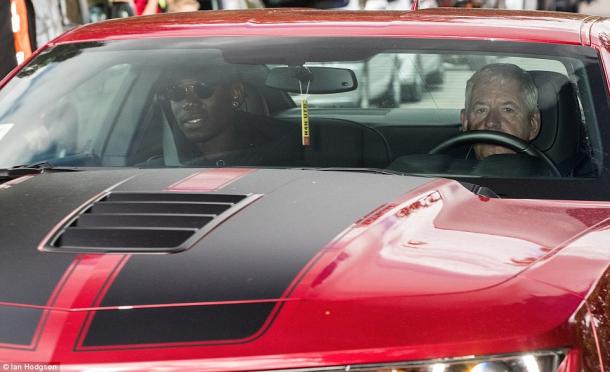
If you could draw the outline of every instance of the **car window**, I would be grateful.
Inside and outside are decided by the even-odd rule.
[[[467,180],[504,180],[499,184],[506,185],[512,180],[539,180],[604,179],[607,165],[604,136],[608,100],[602,82],[596,51],[585,47],[489,42],[367,38],[294,38],[220,37],[216,38],[120,41],[60,45],[43,52],[0,91],[0,166],[8,167],[46,160],[56,165],[99,167],[216,167],[233,166],[380,169],[403,174],[450,177]],[[502,75],[491,83],[474,83],[477,71]],[[497,93],[480,91],[495,84],[510,95],[487,101]],[[468,99],[467,83],[470,78],[474,82]],[[306,112],[300,105],[305,97],[309,106]],[[524,79],[511,84],[515,73]]]
[[[108,116],[112,109],[112,105],[115,101],[117,94],[123,85],[130,70],[130,65],[126,64],[118,64],[104,69],[100,71],[90,79],[87,80],[66,95],[65,99],[73,102],[74,107],[77,111],[79,119],[78,136],[78,146],[77,151],[84,151],[91,150],[94,143],[104,125],[105,121],[110,119]]]
[[[130,69],[129,64],[113,64],[106,66],[95,61],[89,57],[82,62],[92,65],[87,71],[75,70],[74,63],[57,63],[56,58],[61,60],[66,55],[60,52],[56,57],[53,53],[41,55],[41,65],[31,66],[20,73],[15,80],[18,84],[7,87],[14,92],[5,98],[0,105],[1,124],[5,129],[2,134],[4,147],[2,166],[6,167],[44,161],[51,159],[73,165],[90,160],[98,147],[105,142],[105,132],[112,124],[112,111],[116,109],[117,97],[121,95]],[[15,138],[22,138],[22,141],[15,142]],[[46,89],[51,85],[56,89]],[[27,102],[37,102],[30,106]]]

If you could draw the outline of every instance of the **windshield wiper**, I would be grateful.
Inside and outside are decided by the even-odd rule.
[[[391,170],[376,168],[369,168],[347,167],[328,167],[324,168],[304,168],[309,169],[320,171],[334,171],[351,172],[372,173],[376,174],[395,175],[404,175],[404,173]]]
[[[18,165],[10,168],[0,169],[0,180],[7,180],[16,178],[27,175],[40,174],[44,173],[57,172],[71,172],[78,171],[81,169],[66,167],[56,167],[48,162],[44,161],[30,164]]]

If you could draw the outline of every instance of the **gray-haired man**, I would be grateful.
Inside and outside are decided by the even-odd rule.
[[[513,64],[499,63],[485,66],[475,73],[467,82],[465,107],[461,112],[462,130],[490,130],[502,132],[518,137],[526,141],[531,141],[537,136],[540,130],[540,113],[537,107],[538,92],[531,76],[519,67]],[[497,145],[485,144],[475,144],[474,149],[477,159],[482,159],[491,155],[513,153],[512,150]]]

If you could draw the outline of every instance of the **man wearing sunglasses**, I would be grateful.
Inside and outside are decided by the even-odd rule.
[[[219,66],[201,71],[182,71],[172,74],[172,78],[163,86],[160,96],[165,109],[166,116],[174,133],[181,163],[187,165],[235,166],[246,165],[280,165],[291,157],[290,152],[297,147],[298,134],[292,133],[283,125],[273,122],[269,117],[247,113],[257,108],[248,107],[247,98],[247,86],[233,67]]]

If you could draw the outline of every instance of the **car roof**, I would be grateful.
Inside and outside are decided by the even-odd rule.
[[[302,9],[266,9],[231,11],[205,11],[126,18],[85,25],[75,29],[55,40],[54,44],[88,41],[136,39],[149,38],[256,35],[263,36],[384,36],[453,39],[489,39],[509,41],[555,43],[582,45],[584,40],[588,40],[590,25],[601,18],[577,14],[553,12],[503,10],[494,9],[431,8],[417,11],[337,11]]]

